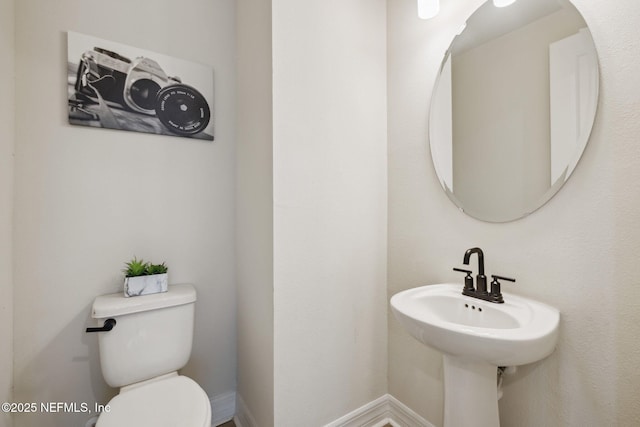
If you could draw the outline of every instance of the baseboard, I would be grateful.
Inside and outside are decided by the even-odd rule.
[[[390,424],[395,427],[435,427],[419,415],[391,395],[387,394],[377,399],[326,425],[323,427],[381,427]]]
[[[383,426],[389,422],[388,394],[377,399],[326,425],[323,427],[372,427]]]
[[[249,410],[242,398],[240,394],[236,394],[236,413],[233,419],[237,427],[258,427],[257,423],[249,411]]]
[[[211,422],[212,426],[217,426],[233,419],[236,412],[236,392],[227,392],[216,396],[215,396],[210,399],[211,404],[212,418]]]
[[[392,416],[392,420],[391,424],[397,427],[435,427],[434,425],[422,417],[414,411],[394,397],[388,394],[388,402]]]
[[[326,425],[323,427],[382,427],[390,423],[393,427],[436,427],[398,400],[389,394],[385,394],[377,399]],[[233,418],[237,427],[258,427],[258,425],[246,406],[240,395],[238,393],[235,404],[236,412]]]

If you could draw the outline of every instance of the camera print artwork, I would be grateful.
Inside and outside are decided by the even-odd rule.
[[[214,85],[212,68],[192,62],[73,32],[68,32],[68,114],[69,124],[193,138],[212,141],[214,137],[213,128],[213,99]]]

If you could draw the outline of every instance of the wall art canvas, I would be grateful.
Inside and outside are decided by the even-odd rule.
[[[70,124],[210,140],[214,140],[213,123],[213,100],[214,86],[213,69],[204,65],[98,38],[68,31],[68,115]]]

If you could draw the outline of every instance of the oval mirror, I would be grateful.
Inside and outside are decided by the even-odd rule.
[[[544,204],[557,192],[572,173],[587,144],[596,113],[599,79],[597,58],[594,44],[584,19],[568,0],[519,0],[506,7],[497,7],[489,0],[470,16],[463,31],[455,37],[445,56],[433,93],[429,122],[429,136],[432,157],[437,175],[447,195],[464,212],[478,219],[491,222],[506,222],[526,216]]]

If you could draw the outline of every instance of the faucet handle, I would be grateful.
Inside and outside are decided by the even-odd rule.
[[[491,277],[495,280],[504,280],[512,282],[516,282],[516,279],[506,277],[497,275],[491,275]]]
[[[468,295],[471,291],[471,293],[475,291],[473,283],[472,271],[470,270],[463,269],[457,268],[453,268],[454,272],[455,271],[466,273],[466,275],[464,279],[464,284],[463,295]]]
[[[504,280],[512,282],[516,282],[515,279],[497,275],[491,275],[492,279],[491,286],[491,291],[489,295],[492,301],[498,303],[504,303],[503,297],[501,293],[501,286],[498,280]]]

